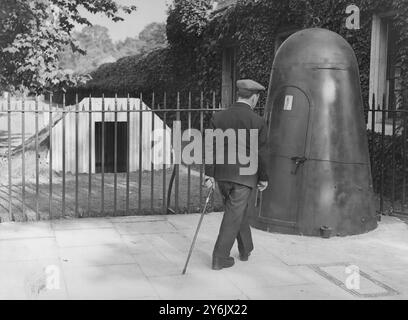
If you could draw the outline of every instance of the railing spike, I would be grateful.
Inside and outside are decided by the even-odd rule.
[[[143,110],[143,94],[141,91],[139,99],[139,110]]]
[[[152,94],[152,98],[151,109],[154,110],[155,108],[155,93],[153,90]]]
[[[167,109],[167,92],[164,92],[163,101],[163,108],[166,109]]]

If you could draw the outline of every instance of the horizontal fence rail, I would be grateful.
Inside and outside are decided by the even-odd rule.
[[[366,110],[368,129],[368,139],[374,190],[378,204],[379,213],[391,215],[408,215],[407,192],[408,173],[407,144],[407,129],[408,112],[407,108],[401,108],[397,109],[386,105],[386,101],[385,96],[379,103],[373,95],[371,102],[371,107]]]
[[[204,193],[203,189],[204,165],[174,164],[173,120],[181,120],[182,130],[196,129],[203,135],[213,114],[222,109],[215,93],[202,93],[196,94],[154,94],[120,98],[116,94],[113,98],[88,96],[80,100],[78,96],[69,100],[63,95],[56,101],[50,96],[47,100],[10,98],[0,103],[0,221],[25,221],[79,217],[114,216],[187,213],[199,212],[202,208]],[[374,190],[379,212],[383,214],[407,214],[407,130],[408,110],[394,110],[386,108],[384,103],[378,104],[373,96],[370,108],[365,109]],[[152,140],[152,132],[157,129],[171,133],[164,135],[158,155]],[[218,193],[211,204],[213,210],[222,210],[222,201]],[[264,114],[264,108],[256,108],[259,115],[267,117],[270,126],[271,112]],[[168,157],[171,161],[151,161],[156,158]]]

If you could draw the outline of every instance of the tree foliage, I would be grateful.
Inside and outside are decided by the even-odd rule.
[[[167,26],[167,35],[170,42],[174,44],[181,39],[189,38],[190,39],[195,40],[201,36],[207,25],[211,14],[212,4],[213,1],[209,0],[198,0],[194,1],[186,0],[175,0],[169,10],[169,14]]]
[[[166,25],[167,24],[154,22],[149,24],[140,32],[139,36],[139,40],[144,43],[141,50],[141,53],[145,53],[150,52],[157,49],[161,49],[167,46]]]
[[[83,28],[81,32],[74,32],[73,37],[81,48],[86,53],[75,52],[68,46],[60,56],[60,67],[68,72],[72,72],[75,74],[87,74],[93,71],[103,63],[113,62],[116,60],[114,56],[116,52],[115,45],[110,37],[108,28],[97,25],[92,26],[87,26]]]
[[[93,13],[103,13],[114,21],[121,21],[120,12],[129,13],[135,10],[135,6],[128,7],[119,5],[113,0],[0,0],[0,90],[12,90],[25,89],[31,91],[38,92],[64,85],[74,85],[85,79],[81,77],[75,77],[72,72],[67,72],[59,68],[59,56],[66,46],[70,46],[74,52],[85,53],[73,38],[73,31],[76,24],[91,25],[89,21],[79,13],[81,8]]]
[[[75,74],[88,74],[95,70],[100,66],[107,63],[112,63],[121,58],[128,56],[133,56],[142,54],[146,54],[154,50],[164,48],[167,46],[165,27],[165,23],[151,23],[144,28],[140,33],[138,37],[127,37],[125,40],[114,43],[110,36],[107,28],[98,25],[88,26],[84,27],[81,31],[73,33],[73,38],[86,53],[82,54],[74,51],[68,46],[60,56],[60,65],[62,69],[69,70]]]

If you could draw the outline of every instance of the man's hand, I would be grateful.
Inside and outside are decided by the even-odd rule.
[[[262,192],[266,190],[268,186],[268,181],[259,181],[257,187],[260,192]]]
[[[212,177],[210,177],[206,176],[204,182],[204,186],[209,189],[214,188],[215,188],[215,179]]]

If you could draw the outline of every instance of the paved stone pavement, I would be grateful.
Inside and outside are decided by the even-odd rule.
[[[6,223],[0,224],[0,299],[228,299],[232,300],[261,299],[408,299],[408,225],[396,218],[388,217],[384,218],[378,229],[368,234],[344,238],[325,239],[272,234],[254,230],[254,240],[256,248],[249,262],[236,261],[234,268],[218,271],[211,271],[211,254],[222,214],[214,213],[206,215],[187,274],[183,277],[181,273],[199,217],[195,215],[139,217],[67,220],[21,224]],[[235,246],[232,253],[235,258],[239,255]]]

